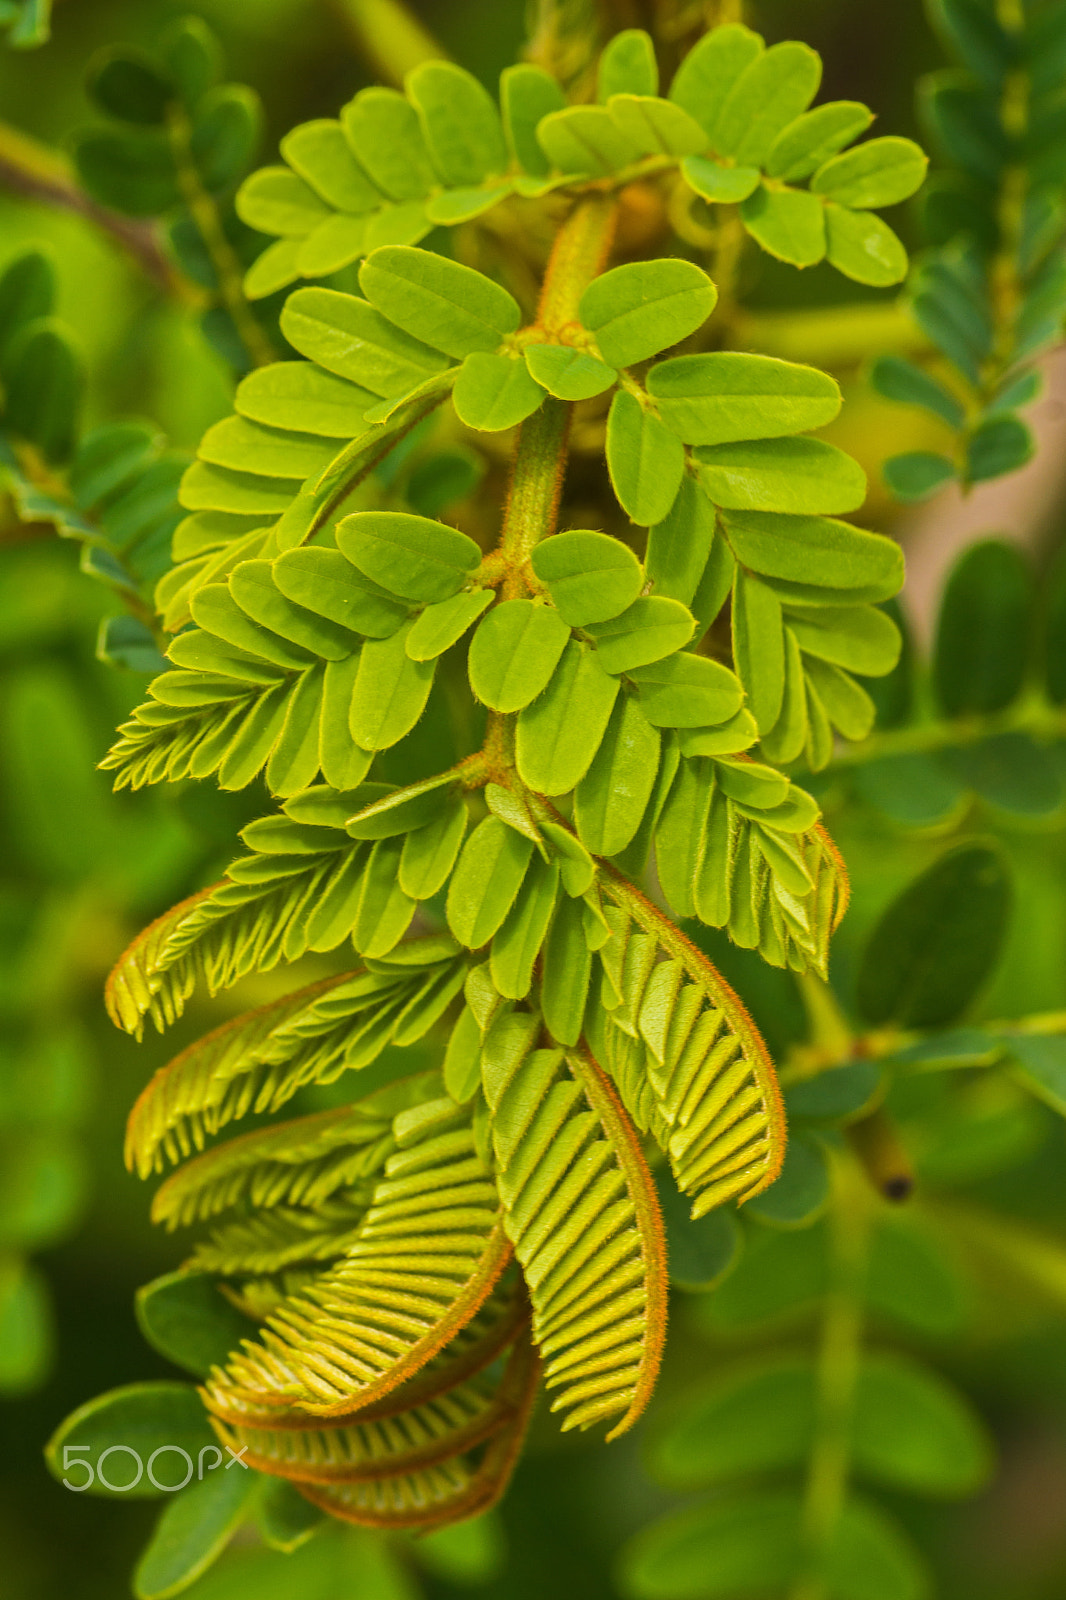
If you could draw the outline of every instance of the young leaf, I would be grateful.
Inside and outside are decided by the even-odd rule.
[[[521,778],[536,792],[550,796],[561,795],[574,788],[587,771],[603,738],[619,688],[618,680],[605,673],[596,660],[595,651],[573,639],[566,646],[557,669],[545,692],[519,714],[515,754]]]
[[[606,452],[611,481],[620,504],[634,522],[646,526],[660,521],[668,514],[680,487],[685,469],[685,456],[682,444],[650,410],[645,409],[631,392],[619,389],[614,395],[608,419]]]
[[[874,117],[867,107],[858,102],[838,101],[828,103],[804,113],[786,126],[778,136],[764,164],[767,175],[789,183],[794,183],[808,176],[868,128]]]
[[[708,30],[685,56],[671,84],[669,97],[693,116],[703,127],[711,143],[715,145],[718,119],[731,90],[744,72],[763,53],[763,42],[760,36],[740,24],[729,24]]]
[[[411,600],[429,602],[445,600],[459,591],[467,577],[479,567],[482,553],[473,540],[439,522],[404,512],[355,512],[337,524],[336,536],[339,549],[362,573],[391,592]]]
[[[814,265],[824,258],[827,250],[826,209],[820,198],[805,191],[785,188],[773,190],[762,184],[741,204],[741,215],[745,228],[767,253],[800,268]]]
[[[544,400],[544,390],[533,378],[521,358],[499,353],[476,352],[467,356],[459,370],[452,396],[458,418],[469,427],[485,431],[496,432],[511,428],[536,411]]]
[[[418,111],[432,160],[447,185],[457,187],[478,185],[489,175],[503,172],[507,166],[507,150],[499,114],[489,94],[472,74],[448,61],[425,61],[408,73],[404,83],[409,97]]]
[[[906,274],[908,265],[906,251],[895,233],[881,218],[868,213],[855,211],[830,203],[825,206],[826,252],[829,262],[845,275],[861,283],[876,287],[887,287],[902,281]]]
[[[687,337],[703,324],[717,302],[717,290],[704,272],[692,263],[677,259],[630,263],[610,270],[592,281],[579,302],[580,322],[595,336],[603,361],[616,368],[634,365]]]
[[[575,822],[580,839],[594,855],[613,856],[624,850],[636,834],[649,802],[659,767],[661,733],[647,721],[634,696],[624,694],[616,701],[605,735],[586,775],[579,781],[575,793]]]
[[[818,370],[768,357],[731,351],[676,357],[652,368],[646,380],[663,422],[688,444],[705,445],[766,438],[803,432],[825,425],[838,414],[841,402],[839,387],[831,377]]]
[[[695,625],[692,615],[680,602],[664,597],[640,597],[617,617],[607,622],[589,625],[588,630],[597,647],[597,659],[605,671],[614,674],[628,673],[683,648],[691,639]]]
[[[447,923],[457,939],[468,948],[480,948],[499,930],[522,884],[533,849],[532,842],[508,827],[493,815],[483,819],[467,840],[452,875],[447,898]]]
[[[712,141],[718,153],[732,157],[738,165],[763,165],[778,136],[808,105],[817,91],[821,77],[821,62],[816,52],[800,42],[788,42],[775,45],[754,59],[735,82],[716,120]]]
[[[510,713],[521,710],[543,691],[551,679],[570,637],[570,630],[557,611],[527,599],[516,599],[497,605],[481,623],[472,639],[468,656],[468,669],[471,687],[478,698],[496,711]]]
[[[389,246],[373,251],[360,269],[359,282],[368,300],[388,321],[432,348],[459,359],[474,351],[495,351],[503,338],[516,331],[522,318],[518,304],[506,290],[474,270],[432,252],[400,246]]]
[[[574,628],[606,621],[618,615],[636,599],[642,586],[643,571],[632,551],[620,541],[594,531],[570,530],[553,536],[536,547],[530,560],[535,574],[548,588],[552,600],[562,619]]]
[[[610,41],[600,57],[597,74],[597,96],[600,104],[607,104],[611,97],[619,94],[650,96],[657,95],[659,77],[653,41],[647,32],[636,27],[618,32]]]
[[[694,452],[701,481],[712,501],[730,510],[769,511],[806,515],[823,513],[838,514],[859,509],[866,495],[866,478],[860,466],[840,449],[823,441],[801,437],[699,447]]]
[[[640,708],[652,726],[663,728],[682,728],[712,726],[725,722],[740,711],[744,691],[735,675],[717,662],[685,652],[678,652],[657,663],[637,669],[631,674],[637,685]]]
[[[505,68],[500,79],[501,101],[506,138],[513,158],[527,173],[539,177],[548,176],[550,164],[536,137],[537,126],[543,117],[566,108],[566,98],[557,80],[543,69],[527,62]]]
[[[811,178],[810,190],[844,207],[867,209],[894,205],[910,197],[923,183],[929,159],[913,141],[896,137],[882,137],[867,142],[844,154],[833,157],[818,169]]]
[[[573,401],[590,398],[610,388],[617,380],[617,372],[584,350],[562,345],[541,344],[526,346],[524,350],[525,361],[532,377],[548,392],[564,400]]]

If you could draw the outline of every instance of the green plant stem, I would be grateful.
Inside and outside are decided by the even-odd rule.
[[[203,184],[191,152],[191,126],[185,111],[174,103],[168,111],[168,127],[182,196],[202,238],[218,279],[219,295],[233,322],[250,361],[256,366],[268,365],[277,359],[277,353],[267,335],[254,316],[243,291],[243,272],[239,261],[223,230],[217,204]]]
[[[49,147],[5,123],[0,122],[0,183],[14,192],[47,205],[82,216],[116,240],[151,278],[184,303],[198,303],[202,298],[200,292],[170,262],[149,225],[121,215],[97,203],[76,182],[69,163]]]
[[[975,744],[993,736],[1011,732],[1023,732],[1040,741],[1051,741],[1066,736],[1066,707],[1052,706],[1042,700],[1028,699],[1002,713],[978,714],[955,720],[941,720],[877,734],[861,743],[842,750],[834,756],[833,767],[857,766],[886,756],[931,752]]]
[[[836,1190],[831,1217],[833,1256],[833,1284],[825,1300],[817,1367],[816,1426],[804,1499],[802,1526],[807,1565],[788,1600],[828,1600],[826,1565],[846,1499],[851,1457],[851,1422],[860,1367],[863,1321],[861,1290],[866,1268],[870,1207],[862,1181],[849,1163],[836,1168]]]
[[[333,0],[333,8],[349,33],[357,50],[376,78],[401,88],[407,72],[427,60],[449,59],[448,53],[400,0]]]

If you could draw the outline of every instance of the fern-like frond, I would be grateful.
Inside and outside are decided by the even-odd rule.
[[[472,1385],[456,1392],[463,1400],[442,1397],[433,1408],[420,1409],[397,1418],[382,1433],[390,1442],[430,1434],[432,1442],[418,1443],[404,1452],[393,1444],[395,1464],[408,1466],[399,1476],[374,1475],[341,1483],[297,1483],[303,1496],[342,1520],[381,1529],[410,1528],[424,1532],[484,1513],[496,1503],[505,1490],[521,1448],[536,1395],[541,1365],[527,1335],[520,1336],[514,1346],[495,1391],[478,1416],[467,1396]],[[462,1453],[478,1430],[490,1436],[479,1451],[446,1455],[451,1424],[451,1438]],[[437,1458],[431,1466],[416,1465],[429,1454]],[[458,1413],[452,1425],[452,1404]]]
[[[604,886],[616,903],[605,910],[613,932],[597,954],[601,971],[600,1004],[589,1007],[587,1019],[590,1048],[618,1085],[624,1103],[644,1131],[652,1133],[667,1153],[679,1189],[695,1198],[694,1217],[731,1198],[749,1199],[773,1181],[780,1169],[785,1147],[785,1122],[773,1067],[762,1038],[736,994],[706,958],[629,883],[611,875]]]
[[[169,969],[162,965],[162,955],[173,932],[213,891],[207,888],[180,902],[142,931],[119,959],[108,978],[105,990],[105,1002],[110,1018],[116,1026],[141,1040],[145,1015],[149,1015],[160,1033],[182,1015],[185,1002],[194,987],[195,971],[189,968]]]
[[[279,1205],[315,1207],[380,1169],[392,1149],[391,1126],[393,1115],[412,1101],[409,1079],[351,1107],[342,1107],[252,1132],[215,1148],[186,1163],[158,1189],[152,1205],[152,1219],[172,1228],[194,1224],[244,1202],[259,1210]]]
[[[210,1408],[224,1410],[235,1395],[259,1406],[301,1407],[318,1415],[330,1415],[370,1401],[398,1386],[443,1347],[481,1304],[506,1265],[510,1253],[491,1176],[476,1151],[469,1113],[446,1097],[412,1108],[395,1119],[392,1131],[399,1149],[388,1159],[357,1237],[342,1262],[301,1294],[290,1299],[267,1318],[260,1341],[213,1373],[208,1386]]]
[[[369,1186],[347,1191],[344,1200],[324,1202],[313,1211],[283,1206],[221,1225],[196,1246],[188,1264],[203,1272],[230,1274],[281,1274],[309,1263],[332,1261],[343,1255],[355,1238],[372,1192]]]
[[[507,1011],[493,1020],[482,1045],[482,1081],[492,1116],[492,1140],[505,1222],[532,1299],[534,1336],[546,1363],[547,1384],[560,1390],[552,1408],[569,1412],[563,1428],[582,1427],[622,1414],[610,1437],[630,1427],[645,1407],[656,1378],[665,1333],[667,1284],[664,1241],[654,1186],[628,1119],[608,1081],[586,1054],[532,1048],[541,1027],[537,1015]]]

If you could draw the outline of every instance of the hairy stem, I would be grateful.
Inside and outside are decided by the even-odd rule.
[[[400,0],[332,0],[332,6],[352,38],[355,48],[371,70],[374,77],[401,88],[407,72],[427,60],[448,59],[448,53]]]
[[[181,301],[196,304],[201,294],[169,261],[150,225],[121,215],[97,203],[76,182],[68,162],[60,155],[23,132],[0,121],[0,184],[28,198],[84,217],[115,239],[150,277]]]
[[[268,365],[277,359],[277,351],[252,313],[243,290],[243,273],[239,260],[224,232],[217,204],[203,184],[190,149],[191,126],[185,111],[174,103],[168,113],[168,127],[182,196],[201,236],[217,276],[221,301],[230,315],[249,359],[256,366]]]
[[[836,1170],[837,1188],[832,1214],[833,1282],[825,1301],[817,1368],[816,1427],[803,1506],[803,1537],[806,1555],[805,1569],[788,1600],[828,1600],[826,1563],[846,1500],[851,1457],[851,1422],[860,1367],[862,1335],[862,1285],[865,1274],[870,1216],[869,1204],[860,1177],[848,1166]]]

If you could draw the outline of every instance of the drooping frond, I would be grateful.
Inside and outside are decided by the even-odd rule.
[[[180,1167],[157,1191],[152,1208],[152,1219],[173,1228],[207,1219],[244,1201],[259,1210],[281,1205],[315,1207],[379,1169],[392,1149],[391,1122],[396,1112],[413,1102],[409,1079],[351,1107],[338,1108],[252,1132],[213,1149]]]
[[[287,1273],[311,1263],[332,1261],[344,1255],[354,1241],[372,1192],[368,1186],[361,1186],[343,1200],[325,1202],[312,1211],[281,1205],[265,1212],[222,1224],[194,1249],[188,1265],[202,1272],[230,1274],[253,1273],[260,1274]]]
[[[330,978],[222,1025],[158,1070],[135,1103],[127,1127],[126,1160],[143,1176],[162,1168],[164,1156],[174,1163],[204,1146],[205,1136],[216,1133],[230,1121],[248,1114],[277,1110],[305,1083],[331,1081],[343,1071],[369,1065],[398,1034],[405,1044],[420,1036],[419,1026],[430,1027],[462,981],[464,964],[430,961],[425,965],[399,965]]]
[[[109,976],[105,990],[105,1002],[112,1021],[118,1027],[141,1039],[144,1015],[149,1015],[160,1033],[182,1015],[185,1002],[194,987],[195,973],[187,968],[167,969],[161,965],[161,956],[173,931],[213,891],[209,887],[179,903],[141,932],[120,958]]]
[[[487,1296],[511,1255],[490,1174],[476,1152],[470,1112],[444,1097],[400,1113],[392,1125],[398,1149],[389,1157],[355,1241],[342,1261],[302,1293],[290,1298],[267,1318],[260,1340],[213,1373],[208,1386],[209,1406],[223,1411],[236,1399],[261,1407],[300,1407],[318,1415],[330,1415],[373,1400],[401,1384],[449,1341]]]
[[[600,1003],[588,1009],[589,1041],[594,1054],[616,1082],[625,1104],[643,1131],[652,1132],[668,1156],[679,1188],[696,1199],[692,1214],[698,1217],[729,1198],[750,1199],[776,1178],[784,1155],[785,1123],[773,1067],[761,1037],[735,993],[706,958],[637,891],[617,878],[604,884],[616,903],[605,910],[613,933],[597,954],[601,973]]]
[[[585,1054],[533,1048],[541,1025],[535,1013],[504,1012],[490,1025],[482,1046],[482,1081],[492,1116],[492,1139],[507,1228],[532,1299],[534,1336],[546,1363],[547,1383],[560,1390],[552,1408],[569,1412],[563,1428],[584,1427],[622,1413],[611,1437],[631,1426],[646,1405],[657,1374],[665,1330],[667,1286],[664,1242],[654,1187],[632,1129],[608,1081]]]
[[[541,1365],[527,1335],[521,1335],[514,1345],[495,1392],[486,1400],[480,1386],[466,1385],[434,1403],[376,1426],[374,1439],[391,1443],[394,1474],[386,1474],[387,1461],[373,1464],[379,1470],[361,1479],[330,1484],[301,1482],[297,1485],[304,1497],[343,1520],[382,1529],[410,1528],[425,1532],[484,1513],[494,1505],[505,1490],[521,1448],[536,1394]],[[481,1449],[468,1453],[477,1434],[487,1439]]]

